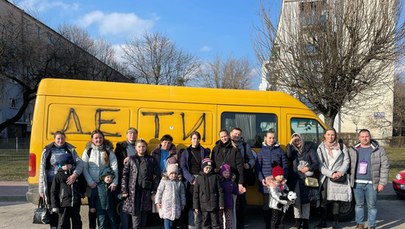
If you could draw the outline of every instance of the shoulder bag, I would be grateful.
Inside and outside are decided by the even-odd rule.
[[[38,207],[34,210],[33,223],[34,224],[49,224],[50,222],[51,213],[50,212],[45,203],[44,199],[41,196],[39,199]]]

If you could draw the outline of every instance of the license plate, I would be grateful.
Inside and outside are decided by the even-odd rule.
[[[400,189],[403,190],[405,190],[405,185],[400,185]]]

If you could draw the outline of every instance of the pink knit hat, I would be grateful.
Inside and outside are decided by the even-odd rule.
[[[231,172],[231,168],[230,165],[226,164],[223,164],[221,167],[221,175],[223,175],[223,172],[228,171],[226,172]]]

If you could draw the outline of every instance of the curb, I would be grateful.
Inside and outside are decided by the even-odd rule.
[[[27,202],[27,200],[25,196],[0,196],[0,202]]]

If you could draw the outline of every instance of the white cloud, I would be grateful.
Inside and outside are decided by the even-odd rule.
[[[141,33],[152,28],[157,18],[149,19],[142,19],[133,13],[111,13],[107,14],[100,11],[94,11],[85,15],[79,19],[79,25],[86,27],[97,25],[100,35],[124,35],[128,37]]]
[[[78,4],[80,3],[66,3],[62,1],[42,0],[22,0],[24,1],[14,3],[17,5],[17,6],[28,12],[41,12],[52,9],[57,8],[63,10],[78,10],[80,5]]]
[[[199,50],[202,52],[209,52],[213,49],[209,46],[202,46]]]

